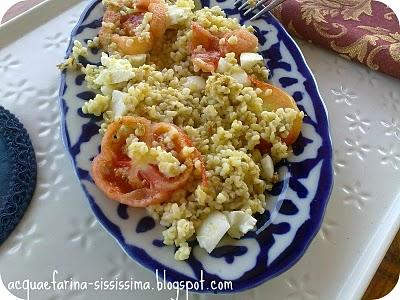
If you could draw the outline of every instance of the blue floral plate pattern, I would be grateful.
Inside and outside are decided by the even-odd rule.
[[[260,44],[260,50],[271,73],[271,82],[283,88],[294,97],[299,107],[306,115],[300,137],[293,147],[293,155],[279,166],[280,181],[275,185],[269,196],[269,206],[265,213],[257,216],[257,229],[247,234],[240,240],[224,238],[219,245],[212,253],[208,254],[196,244],[189,259],[183,262],[174,261],[174,248],[162,245],[162,227],[149,217],[144,209],[129,208],[108,199],[95,186],[90,175],[91,160],[98,153],[101,138],[98,132],[101,119],[83,114],[81,108],[83,102],[94,97],[94,93],[85,87],[83,75],[70,72],[61,74],[60,101],[62,120],[62,132],[65,145],[70,154],[75,171],[89,202],[91,208],[101,224],[115,238],[126,253],[140,264],[154,272],[158,269],[162,276],[164,271],[167,281],[198,281],[202,274],[207,283],[213,280],[231,280],[234,288],[217,292],[239,292],[256,286],[284,272],[299,260],[320,228],[333,183],[332,168],[332,150],[327,113],[313,77],[299,49],[293,40],[273,16],[267,15],[264,19],[251,23],[257,32]],[[67,57],[71,54],[73,40],[84,42],[96,35],[101,25],[101,18],[103,10],[100,0],[95,0],[87,7],[73,31],[67,53]],[[239,14],[237,10],[232,8],[232,1],[213,1],[203,0],[203,6],[212,6],[217,5],[223,8],[229,17],[238,18],[242,24],[249,19]],[[98,64],[100,52],[93,50],[89,59],[92,64]],[[213,292],[206,287],[201,292]]]

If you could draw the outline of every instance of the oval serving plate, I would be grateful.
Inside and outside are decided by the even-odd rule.
[[[169,281],[198,281],[202,276],[208,282],[212,280],[232,280],[232,288],[213,291],[206,286],[197,292],[239,292],[256,286],[284,272],[299,260],[318,231],[320,226],[333,184],[332,169],[332,146],[330,137],[326,110],[318,91],[314,78],[304,60],[303,56],[293,40],[273,16],[269,15],[265,18],[252,23],[256,30],[260,43],[260,50],[271,73],[271,81],[293,95],[300,109],[306,113],[301,135],[293,147],[293,154],[288,161],[280,164],[279,169],[280,182],[275,185],[269,196],[268,208],[264,214],[257,216],[257,229],[247,234],[240,240],[224,238],[215,250],[209,254],[194,243],[192,254],[187,261],[179,262],[174,259],[174,248],[162,245],[162,226],[149,217],[144,209],[129,208],[106,198],[94,184],[89,172],[92,159],[99,152],[100,138],[98,131],[101,119],[83,114],[81,108],[84,102],[94,97],[94,93],[85,87],[84,76],[70,72],[62,74],[60,90],[60,102],[62,118],[62,130],[64,142],[70,155],[77,175],[94,213],[106,230],[115,238],[126,253],[140,264],[154,272],[158,270]],[[100,27],[103,8],[100,0],[95,0],[87,7],[73,31],[67,53],[67,57],[71,54],[73,40],[84,42],[96,35]],[[243,23],[248,22],[232,6],[232,1],[211,2],[203,0],[203,6],[217,5],[226,9],[227,16],[237,18]],[[100,52],[92,50],[86,63],[98,64]]]

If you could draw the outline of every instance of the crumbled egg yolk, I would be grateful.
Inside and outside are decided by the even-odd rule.
[[[167,177],[175,177],[179,175],[184,172],[187,168],[185,164],[181,164],[179,160],[170,152],[163,150],[160,146],[152,147],[148,147],[146,143],[142,142],[136,137],[129,137],[127,140],[127,155],[132,159],[134,159],[144,164],[154,164],[158,166],[160,172]]]
[[[99,116],[104,112],[106,111],[109,106],[110,102],[110,98],[108,96],[104,96],[99,94],[97,94],[94,99],[92,99],[86,102],[85,103],[82,108],[83,113],[87,114],[88,113],[95,114],[93,115]]]
[[[125,59],[119,59],[115,57],[109,57],[107,54],[103,53],[101,58],[101,62],[104,67],[100,72],[98,76],[94,81],[95,84],[102,85],[107,85],[119,83],[128,81],[134,77],[135,75],[133,68],[129,60]]]

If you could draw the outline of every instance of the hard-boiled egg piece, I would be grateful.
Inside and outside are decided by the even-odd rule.
[[[220,58],[218,62],[218,66],[217,67],[216,72],[221,73],[228,73],[232,66],[232,64],[228,62],[228,60],[224,58]]]
[[[117,58],[113,57],[110,57],[103,53],[101,60],[102,65],[106,68],[101,70],[98,76],[94,81],[94,83],[99,85],[114,84],[128,81],[134,77],[135,75],[133,68],[130,62],[126,59]]]
[[[102,85],[100,89],[102,93],[102,94],[107,96],[112,97],[112,92],[113,94],[114,89],[112,85],[103,85],[103,87]]]
[[[101,86],[102,85],[110,84],[110,75],[108,71],[109,70],[104,69],[100,71],[100,72],[97,76],[94,81],[94,83]]]
[[[197,238],[200,247],[205,249],[210,254],[228,230],[229,230],[230,226],[226,216],[222,212],[215,211],[208,216],[202,223],[198,230],[197,234]]]
[[[260,54],[256,53],[253,53],[245,52],[240,54],[240,63],[241,67],[245,70],[249,70],[250,69],[255,65],[259,63],[263,64],[263,58]]]
[[[261,176],[266,180],[271,180],[274,174],[274,167],[272,158],[267,154],[261,159]]]
[[[131,65],[135,67],[139,67],[145,64],[147,56],[146,54],[138,54],[134,55],[128,55],[124,56],[131,64]]]
[[[248,76],[246,72],[242,70],[240,70],[231,74],[231,78],[232,76],[236,81],[244,86],[251,86],[251,81],[250,81]]]
[[[186,82],[182,85],[187,88],[188,88],[193,92],[198,92],[203,91],[206,85],[206,82],[204,78],[200,76],[188,76]]]
[[[190,13],[191,9],[188,7],[179,7],[175,5],[168,5],[168,9],[167,13],[169,18],[169,24],[172,25],[176,25],[187,20],[190,15]]]
[[[127,108],[125,104],[124,100],[128,94],[117,90],[115,90],[112,92],[111,111],[112,109],[114,115],[114,119],[116,119],[121,117],[124,115],[125,115]]]
[[[129,70],[117,69],[110,71],[111,78],[110,76],[110,79],[112,84],[124,82],[128,81],[134,77],[134,73],[131,71]]]
[[[232,211],[228,212],[224,212],[227,218],[230,225],[230,227],[228,231],[228,233],[231,237],[239,239],[240,238],[255,227],[257,220],[249,214],[242,211]]]

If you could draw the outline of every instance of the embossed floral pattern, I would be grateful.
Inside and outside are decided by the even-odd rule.
[[[396,119],[393,118],[392,120],[388,122],[382,121],[380,123],[385,129],[385,135],[389,136],[393,136],[398,140],[400,141],[400,121]]]
[[[14,68],[18,67],[20,63],[15,59],[13,58],[11,54],[9,54],[2,57],[0,57],[0,73],[6,72],[13,68]]]
[[[328,219],[322,224],[322,226],[320,232],[320,237],[324,240],[329,241],[327,242],[332,242],[333,237],[333,233],[335,229],[338,225],[335,221]]]
[[[336,176],[339,172],[339,170],[345,167],[346,163],[344,159],[341,156],[340,152],[337,150],[335,150],[334,155],[334,175]]]
[[[89,217],[89,218],[85,220],[81,223],[76,224],[75,227],[74,231],[70,234],[69,239],[69,240],[73,242],[77,242],[81,245],[83,249],[88,250],[90,249],[93,243],[93,241],[100,232],[101,234],[100,228],[96,219],[92,216]]]
[[[26,257],[29,257],[34,249],[35,249],[35,245],[43,240],[42,236],[37,232],[37,223],[33,224],[24,225],[13,238],[11,245],[8,250],[5,251],[9,254],[17,254],[15,253],[21,254]]]
[[[300,278],[294,279],[286,280],[286,282],[291,291],[291,293],[285,298],[288,300],[298,300],[300,299],[305,300],[309,300],[318,299],[319,297],[318,293],[312,289],[309,285],[311,279],[309,274],[307,273]]]
[[[365,134],[367,130],[371,123],[370,121],[366,119],[362,119],[359,114],[361,114],[358,112],[356,112],[352,114],[348,114],[344,117],[349,121],[349,129],[352,130],[356,130],[358,129],[361,133]]]
[[[335,99],[336,103],[344,103],[350,106],[352,105],[354,100],[358,98],[357,97],[354,93],[350,91],[346,88],[342,86],[338,90],[334,89],[331,90],[332,94],[335,95]]]
[[[40,138],[42,142],[36,147],[36,152],[37,162],[39,170],[43,170],[43,172],[39,172],[39,175],[47,179],[37,185],[38,200],[45,201],[51,200],[58,201],[70,187],[70,186],[64,183],[64,174],[57,165],[60,160],[64,159],[66,155],[60,144],[60,119],[57,105],[53,104],[57,102],[58,94],[58,88],[53,86],[47,87],[49,88],[35,90],[37,105],[36,109],[40,111],[37,119],[40,126],[37,134]],[[51,139],[45,138],[47,137],[51,137]]]
[[[279,18],[289,31],[303,39],[335,51],[342,56],[362,63],[374,70],[378,70],[400,78],[400,28],[398,20],[390,8],[377,0],[289,0],[284,2],[280,8],[274,11],[275,15]]]
[[[107,272],[106,276],[110,278],[118,278],[122,280],[127,280],[131,278],[134,274],[130,272],[129,273],[129,268],[125,267],[128,265],[133,263],[131,259],[129,259],[125,252],[121,252],[120,254],[116,255],[112,255],[109,259],[111,266],[110,270]]]
[[[355,184],[351,185],[347,185],[342,188],[342,190],[345,194],[344,203],[347,204],[352,205],[361,210],[364,208],[365,204],[370,198],[370,194],[362,190],[360,181],[356,181]]]
[[[346,153],[348,155],[353,155],[357,157],[361,160],[364,160],[365,156],[365,154],[371,151],[370,147],[361,143],[358,139],[356,139],[354,140],[349,138],[344,141],[345,143],[348,147],[348,149]]]
[[[388,109],[390,113],[394,112],[397,117],[400,113],[400,95],[399,91],[392,90],[387,92],[384,95],[383,106],[387,109]]]
[[[45,41],[44,47],[49,50],[56,48],[64,48],[68,40],[66,36],[60,32],[52,36],[46,38]]]
[[[399,170],[400,166],[400,152],[392,146],[389,146],[389,148],[382,148],[377,150],[379,154],[381,154],[382,155],[381,162],[384,165],[391,165],[395,170]]]
[[[16,82],[10,82],[6,83],[7,89],[6,88],[1,96],[5,98],[9,101],[27,101],[27,97],[30,96],[34,95],[34,87],[30,86],[27,79],[23,79]]]

